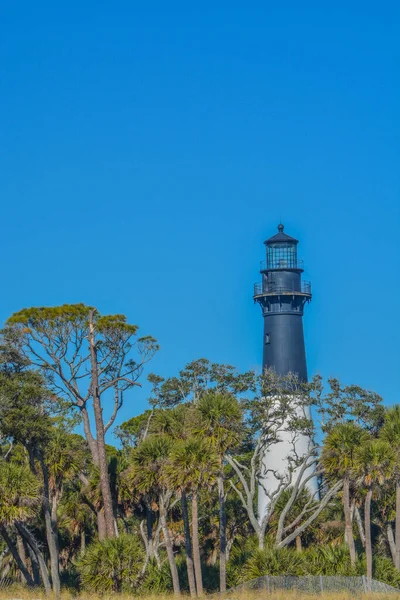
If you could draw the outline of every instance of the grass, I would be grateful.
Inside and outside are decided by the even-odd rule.
[[[248,591],[244,592],[236,592],[230,596],[229,593],[225,596],[225,600],[327,600],[357,600],[358,598],[364,600],[400,600],[400,594],[373,593],[367,594],[355,594],[343,592],[333,593],[327,593],[315,595],[303,594],[296,592],[284,591],[268,593],[264,591]],[[100,596],[82,592],[76,595],[64,591],[61,596],[61,600],[132,600],[132,598],[137,598],[141,600],[174,600],[174,595],[163,594],[143,596],[120,594],[116,594]],[[11,586],[0,590],[0,600],[48,600],[48,597],[41,590],[31,591],[21,586]],[[218,599],[219,595],[214,593],[210,598]],[[189,600],[190,596],[182,596],[183,600]]]

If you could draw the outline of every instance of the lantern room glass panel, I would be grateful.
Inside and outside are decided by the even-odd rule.
[[[276,243],[267,245],[267,269],[274,269],[297,268],[297,248],[295,244],[285,243]]]

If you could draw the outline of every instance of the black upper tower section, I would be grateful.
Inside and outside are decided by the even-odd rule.
[[[297,373],[301,381],[307,381],[307,372],[302,318],[305,304],[311,299],[311,283],[302,281],[303,263],[297,258],[297,240],[284,233],[284,227],[281,223],[278,227],[278,233],[264,242],[266,246],[266,260],[261,263],[262,282],[254,285],[254,301],[260,304],[264,318],[263,367],[273,367],[277,373],[284,375],[290,372]]]

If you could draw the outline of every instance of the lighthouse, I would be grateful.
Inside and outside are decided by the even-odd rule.
[[[279,224],[277,233],[265,241],[266,251],[266,260],[261,263],[261,282],[254,285],[254,301],[261,306],[264,324],[263,331],[263,368],[273,368],[278,375],[285,375],[290,372],[296,374],[301,382],[307,382],[307,371],[303,324],[304,307],[311,299],[311,283],[302,280],[303,263],[298,257],[298,241],[284,232],[284,226]],[[290,440],[283,435],[280,442],[269,448],[263,459],[266,475],[263,479],[263,486],[259,486],[258,501],[258,511],[261,519],[268,507],[269,500],[265,492],[264,487],[270,492],[277,488],[278,482],[272,472],[283,474],[287,468],[287,458],[291,450]],[[305,436],[299,436],[296,445],[296,453],[300,456],[307,453],[311,441]]]

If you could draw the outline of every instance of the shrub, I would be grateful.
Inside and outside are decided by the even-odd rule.
[[[243,567],[252,555],[257,550],[258,539],[254,536],[243,537],[239,536],[233,545],[231,550],[227,567],[227,581],[228,587],[234,587],[243,581],[241,575]]]
[[[318,575],[331,576],[329,575],[351,576],[357,574],[356,570],[351,566],[349,550],[347,546],[342,544],[340,545],[329,545],[313,548],[305,551],[305,557],[307,564],[307,572],[311,575]]]
[[[173,588],[172,583],[172,579],[169,564],[167,561],[163,561],[160,568],[158,566],[155,560],[151,560],[147,566],[144,578],[139,589],[140,594],[148,595],[149,593],[160,594],[171,592]]]
[[[128,592],[137,587],[144,557],[144,551],[138,537],[124,534],[117,538],[112,538],[89,545],[84,555],[82,555],[78,563],[81,582],[84,588],[92,592],[102,593],[111,592]]]
[[[387,557],[377,555],[374,557],[373,574],[373,578],[377,580],[392,586],[400,588],[400,572],[395,567],[391,559]]]
[[[287,575],[300,576],[307,573],[306,559],[304,554],[288,548],[277,549],[272,548],[254,551],[243,567],[240,580],[244,581],[254,579],[266,575]]]
[[[202,566],[203,582],[204,588],[207,593],[215,592],[219,590],[219,563],[213,564],[215,565],[203,564]]]

